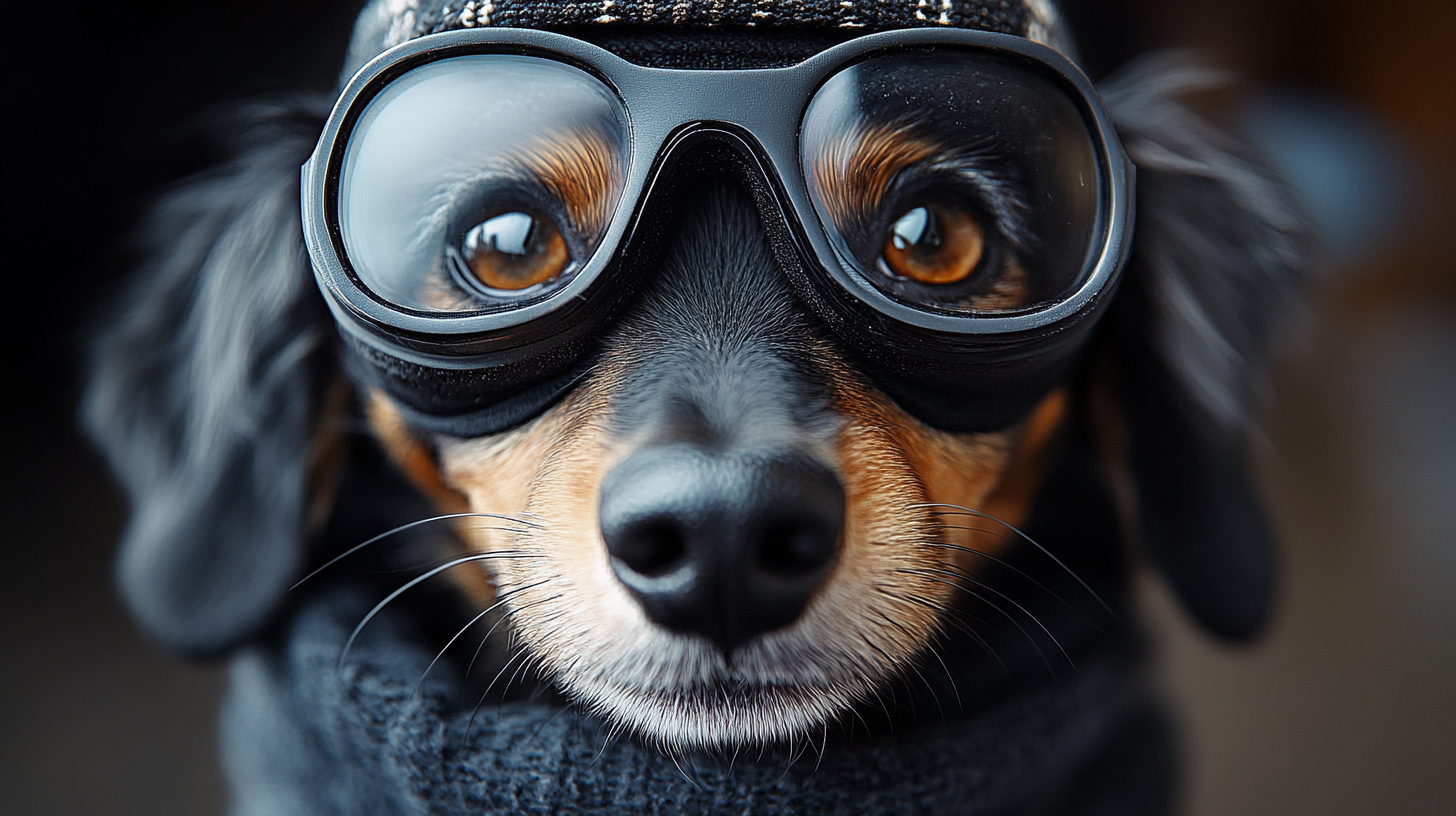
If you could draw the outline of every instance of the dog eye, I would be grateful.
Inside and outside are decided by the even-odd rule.
[[[927,204],[909,209],[892,222],[885,239],[880,260],[881,271],[893,278],[933,285],[949,285],[965,280],[978,268],[985,253],[985,236],[981,225],[970,213],[955,205]]]
[[[460,248],[461,258],[473,276],[483,285],[491,289],[517,291],[547,283],[561,276],[571,261],[569,250],[561,231],[551,219],[533,211],[523,210],[496,215],[472,227],[465,235]]]

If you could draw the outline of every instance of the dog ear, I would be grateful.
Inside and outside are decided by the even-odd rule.
[[[1241,145],[1176,101],[1181,94],[1221,84],[1221,75],[1170,56],[1154,56],[1132,66],[1101,89],[1137,172],[1137,224],[1133,255],[1106,327],[1126,432],[1126,456],[1136,497],[1136,533],[1145,554],[1161,570],[1187,609],[1210,631],[1233,640],[1256,635],[1268,618],[1274,593],[1276,565],[1274,542],[1250,473],[1247,451],[1257,398],[1277,334],[1299,320],[1299,295],[1311,254],[1310,231],[1288,188]]]
[[[328,109],[325,99],[303,98],[242,109],[234,159],[220,169],[189,180],[159,203],[144,233],[151,259],[94,345],[82,419],[130,496],[132,512],[116,565],[121,594],[142,626],[165,645],[192,656],[214,656],[238,644],[270,619],[300,565],[307,499],[308,462],[326,384],[334,378],[328,315],[317,294],[300,232],[299,167],[312,149]]]

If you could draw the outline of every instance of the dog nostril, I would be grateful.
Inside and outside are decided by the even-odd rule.
[[[651,519],[629,525],[616,536],[611,550],[612,556],[634,572],[646,577],[655,578],[677,571],[687,553],[685,536],[679,526],[666,519]]]
[[[799,617],[836,562],[845,508],[844,492],[836,473],[811,458],[792,455],[730,455],[675,445],[639,451],[613,468],[602,482],[598,512],[600,530],[615,575],[652,621],[670,630],[709,638],[726,654],[756,636],[790,625]]]
[[[763,532],[758,557],[758,565],[766,574],[787,578],[797,578],[817,572],[836,555],[838,530],[810,522],[786,521],[771,525]]]

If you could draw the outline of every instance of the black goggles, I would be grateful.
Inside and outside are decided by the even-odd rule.
[[[383,53],[349,80],[303,173],[303,228],[316,277],[348,343],[356,372],[394,397],[410,420],[427,429],[466,437],[503,430],[544,410],[589,368],[597,339],[651,270],[677,202],[705,175],[736,175],[753,194],[776,258],[799,297],[876,383],[922,420],[951,431],[989,430],[1017,421],[1065,375],[1115,285],[1131,238],[1133,170],[1089,80],[1061,54],[1024,38],[969,30],[915,29],[873,34],[833,47],[789,68],[715,71],[648,68],[563,34],[527,30],[477,29],[424,36]]]

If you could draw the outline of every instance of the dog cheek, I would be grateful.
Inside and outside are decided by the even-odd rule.
[[[559,435],[562,421],[558,408],[522,427],[493,436],[466,440],[442,438],[438,443],[442,482],[465,498],[470,512],[496,514],[517,519],[528,509],[533,485]],[[490,530],[481,530],[482,541],[489,540]]]
[[[972,435],[938,434],[932,449],[935,463],[927,465],[935,475],[927,479],[927,490],[932,502],[976,509],[992,519],[963,516],[946,518],[945,541],[988,555],[997,555],[1015,540],[1009,528],[1019,528],[1030,516],[1051,455],[1055,450],[1067,408],[1066,389],[1057,389],[1042,401],[1022,424],[1005,432]],[[986,567],[986,559],[960,551],[956,560],[969,570]]]
[[[553,410],[525,426],[494,436],[466,440],[443,438],[436,440],[440,482],[464,502],[459,511],[500,517],[467,517],[456,522],[457,533],[469,552],[478,554],[518,550],[533,551],[540,547],[533,538],[534,522],[525,524],[532,486],[555,440],[561,420],[558,410]],[[480,569],[451,571],[452,578],[477,604],[488,605],[497,599],[497,589],[506,590],[522,582],[522,560],[502,558],[479,562]]]
[[[462,492],[451,487],[443,476],[437,454],[421,434],[409,426],[391,399],[376,389],[370,392],[366,408],[366,416],[372,433],[389,458],[405,475],[415,487],[428,497],[437,508],[446,513],[467,512],[467,501]]]
[[[832,630],[854,631],[856,619],[870,618],[864,623],[882,636],[871,638],[880,654],[863,654],[863,662],[872,665],[883,661],[881,654],[903,664],[934,636],[940,625],[936,610],[946,605],[950,590],[929,571],[945,568],[945,550],[935,544],[937,532],[933,518],[926,509],[927,496],[922,478],[905,454],[904,447],[893,427],[878,420],[853,419],[844,426],[839,437],[840,468],[846,493],[846,522],[840,564],[821,593],[815,613],[835,620]],[[880,629],[881,622],[890,625],[889,630]]]
[[[488,561],[499,593],[507,599],[517,633],[540,656],[578,655],[630,635],[631,627],[645,625],[645,620],[612,574],[597,522],[597,504],[603,477],[626,453],[599,422],[608,386],[597,382],[586,385],[544,415],[519,429],[479,440],[440,440],[440,457],[445,482],[466,496],[471,512],[496,514],[522,522],[474,520],[465,536],[472,552],[513,552],[522,556]]]
[[[1028,517],[1067,408],[1065,390],[1054,391],[1017,427],[996,433],[952,434],[930,429],[868,390],[843,388],[836,396],[841,410],[852,418],[841,435],[840,456],[850,507],[846,530],[845,560],[854,581],[881,585],[887,581],[928,601],[941,601],[952,591],[947,569],[973,574],[986,567],[986,556],[998,556],[1014,538],[1005,525],[1018,526]],[[919,626],[915,612],[896,612],[897,619]],[[906,584],[906,569],[926,578]],[[891,549],[890,560],[874,555]],[[978,517],[977,512],[1000,521]]]

